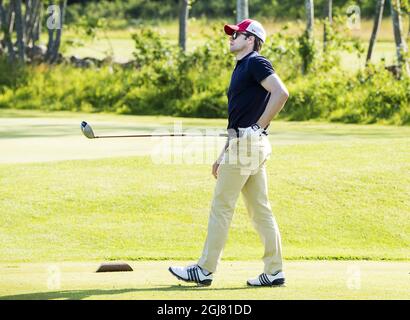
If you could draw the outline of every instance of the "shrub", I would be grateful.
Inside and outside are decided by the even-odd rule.
[[[5,55],[0,55],[0,95],[5,87],[14,88],[27,84],[29,74],[27,68],[24,67],[24,65],[14,63],[10,63]]]

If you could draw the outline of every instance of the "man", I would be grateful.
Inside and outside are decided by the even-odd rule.
[[[267,181],[265,163],[271,152],[266,130],[274,116],[280,112],[288,98],[289,94],[285,86],[275,72],[270,62],[259,54],[260,49],[266,38],[266,32],[260,23],[249,18],[237,24],[224,26],[225,33],[230,36],[230,51],[236,55],[237,62],[233,72],[228,93],[228,109],[229,117],[228,126],[229,138],[224,148],[212,167],[212,173],[217,180],[209,219],[208,232],[202,255],[197,264],[186,267],[170,267],[169,271],[178,279],[203,285],[210,285],[224,246],[237,199],[242,192],[248,212],[265,248],[263,259],[264,263],[264,271],[258,277],[248,280],[247,284],[251,286],[278,286],[286,283],[282,265],[281,240],[279,230],[272,213],[268,198]],[[249,155],[249,149],[244,147],[251,147],[252,165],[243,160],[243,155]]]

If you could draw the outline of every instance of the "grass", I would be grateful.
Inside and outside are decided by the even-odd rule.
[[[292,261],[286,263],[287,287],[271,288],[254,288],[245,286],[246,280],[260,273],[261,263],[244,261],[222,262],[211,287],[199,287],[181,282],[174,278],[167,270],[171,262],[130,262],[135,272],[111,273],[94,273],[99,263],[74,263],[10,264],[0,264],[0,300],[79,299],[154,299],[187,300],[194,299],[198,300],[219,299],[227,300],[236,299],[242,300],[309,299],[410,299],[407,282],[410,263],[402,262],[328,261]]]
[[[212,286],[207,288],[183,285],[167,272],[169,264],[193,263],[200,255],[205,237],[210,203],[215,182],[210,174],[210,164],[224,143],[223,139],[216,140],[186,139],[174,148],[198,156],[202,163],[186,162],[178,164],[161,164],[151,155],[160,141],[146,139],[88,140],[81,136],[79,126],[80,120],[89,120],[97,133],[151,132],[157,128],[167,129],[181,122],[184,129],[201,128],[224,128],[227,120],[140,116],[126,116],[4,109],[0,111],[0,254],[0,299],[276,299],[409,299],[408,285],[410,233],[408,215],[410,208],[410,128],[378,125],[351,125],[316,122],[274,122],[271,127],[272,156],[268,164],[270,201],[282,234],[287,280],[287,288],[247,288],[245,280],[261,272],[262,246],[250,223],[242,199],[238,202],[223,259]],[[131,273],[99,274],[93,273],[101,261],[128,261],[135,270]],[[172,146],[175,140],[164,141],[164,146]]]
[[[195,259],[201,252],[214,184],[210,174],[210,165],[223,143],[223,138],[206,145],[202,140],[182,140],[178,150],[197,156],[203,163],[187,163],[189,158],[182,158],[185,162],[178,164],[157,163],[167,158],[152,158],[152,152],[158,146],[150,139],[86,140],[79,132],[79,121],[83,115],[72,114],[72,119],[60,118],[0,118],[2,125],[0,144],[3,154],[0,169],[0,240],[3,245],[0,249],[0,262],[80,261],[125,259],[132,260]],[[408,214],[410,207],[410,179],[409,128],[381,126],[360,126],[312,122],[304,123],[275,122],[272,126],[270,139],[273,145],[272,159],[268,163],[269,193],[274,213],[281,227],[285,259],[338,259],[405,260],[409,259],[410,229]],[[99,132],[126,132],[147,130],[159,125],[170,127],[174,119],[195,127],[224,127],[224,120],[215,120],[97,115],[94,129]],[[224,257],[229,260],[251,260],[261,258],[262,249],[240,199]],[[167,146],[176,140],[167,140],[163,146]]]

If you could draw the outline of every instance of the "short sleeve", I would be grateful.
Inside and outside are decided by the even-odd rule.
[[[262,81],[267,77],[270,75],[275,73],[275,71],[271,63],[265,58],[261,56],[257,56],[250,59],[249,64],[249,70],[255,80],[260,83]]]

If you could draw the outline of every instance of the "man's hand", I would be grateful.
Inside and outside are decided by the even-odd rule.
[[[212,174],[215,178],[216,180],[217,178],[217,171],[219,167],[219,165],[218,161],[217,162],[216,160],[212,166]]]
[[[216,160],[212,166],[212,174],[217,180],[217,171],[221,162],[224,161],[224,155],[229,146],[229,137],[226,141],[225,145],[222,150],[222,151],[219,156],[217,160]]]
[[[253,136],[260,137],[264,131],[263,127],[262,129],[258,124],[253,124],[252,126],[245,128],[245,130],[243,132],[242,138],[255,137]]]

